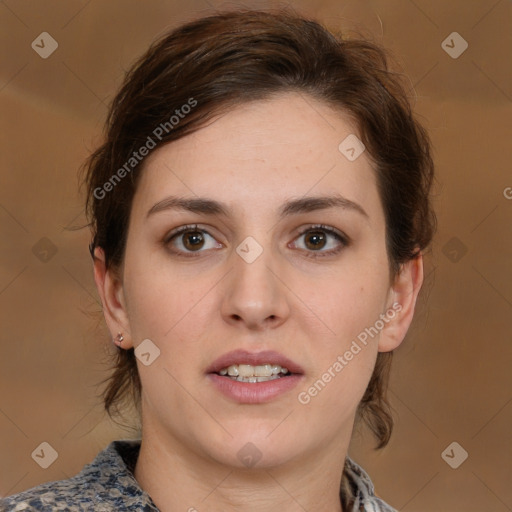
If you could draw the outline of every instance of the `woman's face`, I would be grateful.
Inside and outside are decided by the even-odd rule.
[[[118,326],[127,339],[123,346],[137,346],[144,340],[142,361],[137,361],[143,389],[143,427],[179,453],[185,453],[234,466],[250,465],[259,458],[258,466],[267,467],[324,453],[346,449],[358,404],[368,384],[378,351],[395,348],[385,335],[400,315],[397,297],[391,285],[385,241],[385,220],[374,174],[365,151],[356,159],[359,148],[350,137],[339,150],[339,145],[356,130],[341,114],[309,97],[289,92],[273,99],[242,105],[195,133],[154,151],[148,158],[133,202],[119,297],[123,315]],[[259,382],[240,382],[219,373],[232,364],[231,373],[253,373],[254,367],[267,365],[289,366],[296,374]],[[194,202],[190,208],[165,207],[170,197]],[[173,236],[177,229],[190,224],[189,232]],[[258,376],[273,370],[267,367],[255,369]],[[330,205],[312,198],[334,198]]]

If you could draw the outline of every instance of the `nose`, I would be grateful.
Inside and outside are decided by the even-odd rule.
[[[233,267],[227,276],[224,289],[224,296],[221,307],[221,313],[225,321],[235,326],[243,326],[248,329],[260,331],[277,327],[285,322],[289,315],[290,309],[286,293],[285,278],[279,271],[277,264],[272,258],[270,249],[265,249],[257,259],[249,263],[236,253],[233,254]]]

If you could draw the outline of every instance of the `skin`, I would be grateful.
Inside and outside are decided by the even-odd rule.
[[[142,444],[134,475],[162,511],[235,511],[340,511],[339,484],[357,409],[370,378],[378,351],[392,351],[402,342],[409,327],[423,278],[422,255],[404,265],[391,282],[385,244],[385,221],[375,176],[365,152],[352,163],[337,149],[341,141],[356,130],[342,114],[308,96],[288,92],[272,99],[241,105],[191,135],[155,150],[148,157],[132,206],[124,264],[119,273],[105,269],[103,251],[97,247],[94,273],[110,334],[124,333],[123,350],[150,339],[162,353],[149,367],[137,361],[142,383]],[[300,364],[305,371],[301,385],[265,404],[237,404],[219,392],[204,374],[207,367],[222,354],[240,348],[251,351],[276,350]],[[306,406],[298,401],[297,394],[307,389],[347,350],[356,337],[395,304],[401,304],[401,310]],[[228,218],[176,210],[161,211],[147,218],[148,209],[168,195],[208,197],[225,203],[233,211]],[[368,216],[348,208],[331,208],[279,218],[278,210],[286,200],[339,193],[362,207]],[[316,248],[302,231],[319,222],[347,234],[351,241],[346,247],[326,232],[325,245]],[[186,223],[207,231],[203,247],[194,253],[183,234],[165,246],[165,236]],[[253,263],[247,263],[235,250],[248,235],[254,238],[264,250]],[[250,441],[263,455],[253,468],[246,468],[236,453]],[[340,252],[323,257],[313,256],[340,247]],[[189,258],[171,253],[171,248],[189,253]]]

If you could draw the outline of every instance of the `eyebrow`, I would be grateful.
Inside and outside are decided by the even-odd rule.
[[[368,214],[359,204],[340,195],[332,195],[330,196],[311,196],[298,199],[289,200],[283,204],[279,211],[279,217],[282,218],[298,214],[306,213],[331,208],[340,208],[352,211],[368,218]],[[153,205],[147,213],[146,219],[156,213],[172,209],[188,211],[199,214],[214,215],[230,217],[230,210],[228,206],[215,200],[203,197],[189,198],[173,196],[169,196]]]

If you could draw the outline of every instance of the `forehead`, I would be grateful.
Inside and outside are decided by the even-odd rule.
[[[192,134],[154,150],[146,160],[132,209],[148,209],[157,201],[170,194],[193,196],[209,196],[237,207],[259,204],[279,205],[285,197],[339,193],[351,200],[368,205],[370,211],[379,202],[374,171],[365,152],[351,162],[338,147],[348,137],[358,136],[354,125],[346,115],[309,96],[296,93],[286,93],[268,100],[257,101],[241,105],[218,117],[211,123]]]

